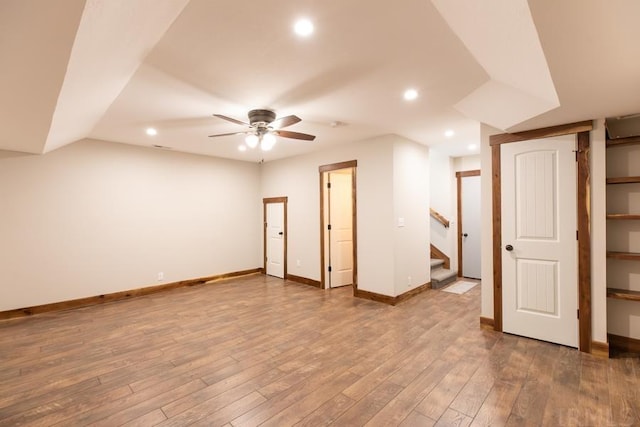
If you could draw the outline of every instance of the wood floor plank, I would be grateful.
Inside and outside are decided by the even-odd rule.
[[[412,411],[403,421],[400,425],[400,427],[431,427],[435,425],[437,421],[431,420],[433,419],[427,417],[416,411]]]
[[[341,393],[339,393],[324,403],[314,411],[294,425],[300,427],[313,427],[323,425],[328,425],[332,423],[342,414],[355,403],[355,401]]]
[[[496,425],[528,426],[640,425],[640,361],[636,356],[602,361],[569,348],[478,328],[480,285],[461,295],[431,289],[394,307],[353,297],[351,288],[325,290],[258,275],[88,307],[0,321],[0,426],[173,425],[276,426],[367,425],[373,426]]]
[[[374,389],[361,400],[351,407],[335,420],[335,425],[356,426],[361,426],[366,424],[372,418],[399,393],[404,389],[402,387],[391,382],[384,382]]]

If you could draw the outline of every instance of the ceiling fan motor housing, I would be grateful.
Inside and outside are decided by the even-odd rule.
[[[270,110],[262,109],[255,109],[250,111],[249,111],[248,115],[250,124],[260,126],[266,126],[275,120],[276,116],[275,112]]]

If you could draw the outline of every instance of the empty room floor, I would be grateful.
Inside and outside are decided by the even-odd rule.
[[[0,322],[0,426],[27,425],[180,426],[329,425],[345,426],[518,425],[631,425],[640,423],[640,363],[638,358],[599,359],[565,347],[479,329],[480,285],[461,295],[431,289],[395,307],[351,297],[351,288],[323,290],[260,275],[165,292],[118,302]]]

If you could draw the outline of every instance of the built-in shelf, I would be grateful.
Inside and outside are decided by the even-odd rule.
[[[606,142],[606,148],[610,147],[622,145],[633,144],[640,144],[640,136],[633,136],[635,137],[630,137],[615,139],[607,139]]]
[[[640,292],[631,290],[614,288],[607,288],[607,298],[635,301],[640,301]]]
[[[606,181],[607,184],[621,184],[636,183],[640,183],[640,176],[634,176],[632,177],[623,177],[607,178]]]
[[[607,213],[606,218],[612,220],[640,220],[640,214],[608,214]]]
[[[611,251],[607,251],[607,258],[617,259],[628,260],[640,260],[640,253],[624,252]]]

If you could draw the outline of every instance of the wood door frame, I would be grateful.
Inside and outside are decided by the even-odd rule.
[[[324,177],[324,173],[343,169],[352,169],[352,218],[353,276],[353,283],[352,285],[354,296],[358,288],[357,261],[357,188],[356,182],[357,160],[353,160],[331,164],[319,166],[320,225],[320,239],[321,245],[320,249],[321,261],[321,289],[326,289],[326,271],[325,248],[325,228],[326,226],[324,216],[324,192],[326,185]]]
[[[518,142],[563,135],[576,134],[577,146],[577,204],[576,208],[578,235],[578,303],[579,317],[578,321],[579,337],[579,351],[591,353],[592,338],[591,305],[591,262],[590,207],[591,200],[590,177],[590,132],[593,128],[593,121],[580,122],[514,133],[499,134],[490,136],[490,144],[492,151],[492,203],[493,225],[493,293],[494,315],[494,330],[503,332],[502,305],[502,225],[501,208],[502,204],[501,183],[501,144]]]
[[[462,178],[467,177],[477,176],[481,176],[481,170],[469,170],[467,171],[462,171],[456,172],[457,186],[457,236],[458,258],[458,277],[462,277],[463,270],[462,261],[463,263],[462,242]]]
[[[267,274],[267,205],[274,203],[283,203],[283,220],[284,224],[283,249],[283,269],[284,267],[283,275],[283,279],[287,279],[287,251],[288,229],[287,212],[288,196],[284,196],[280,197],[263,198],[263,274]]]

